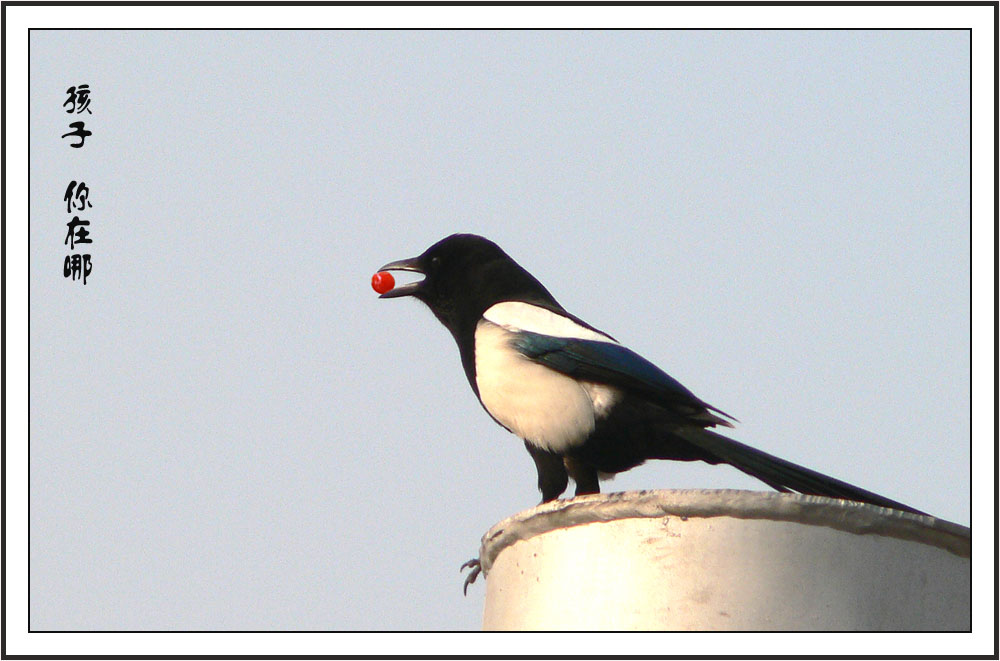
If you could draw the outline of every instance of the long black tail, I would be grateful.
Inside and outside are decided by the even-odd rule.
[[[769,454],[705,429],[677,430],[675,433],[689,443],[704,450],[741,471],[762,481],[777,491],[785,492],[794,491],[804,494],[857,501],[917,514],[925,513],[895,501]]]

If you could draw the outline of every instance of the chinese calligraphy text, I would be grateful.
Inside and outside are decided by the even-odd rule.
[[[63,198],[66,206],[66,214],[73,216],[66,224],[66,230],[63,243],[71,251],[63,259],[63,276],[73,281],[80,280],[84,286],[93,269],[92,255],[88,253],[82,254],[76,252],[80,247],[94,244],[91,235],[91,220],[80,216],[93,206],[90,200],[90,189],[84,181],[78,181],[74,179],[66,186]],[[91,100],[89,84],[80,84],[66,89],[68,97],[63,104],[66,114],[92,114],[90,108]],[[86,129],[84,121],[74,121],[69,124],[70,132],[63,134],[61,138],[76,138],[75,142],[70,143],[71,148],[79,149],[83,147],[87,137],[92,136],[92,131]]]

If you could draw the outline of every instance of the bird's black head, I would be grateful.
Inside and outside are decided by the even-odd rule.
[[[522,301],[557,307],[558,303],[540,283],[493,242],[474,234],[454,234],[432,245],[418,257],[390,262],[379,270],[399,270],[424,274],[424,279],[416,282],[404,284],[381,295],[380,299],[412,296],[424,302],[444,325],[455,334],[476,321],[490,306],[503,301]]]

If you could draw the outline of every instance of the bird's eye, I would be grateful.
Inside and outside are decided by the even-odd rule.
[[[430,265],[432,268],[436,269],[440,267],[441,261],[439,257],[436,256],[431,258]]]

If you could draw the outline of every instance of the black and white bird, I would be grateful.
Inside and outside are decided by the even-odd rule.
[[[608,335],[566,311],[541,283],[490,240],[472,234],[454,234],[434,244],[418,257],[391,262],[379,269],[416,272],[426,277],[383,293],[380,298],[413,297],[425,303],[456,340],[467,379],[483,407],[496,422],[522,439],[535,464],[543,502],[554,500],[564,492],[571,477],[576,484],[576,495],[599,493],[599,478],[631,469],[653,458],[728,464],[776,489],[862,502],[915,513],[921,512],[895,501],[761,451],[711,431],[712,427],[732,427],[733,417],[699,399],[676,380]]]

